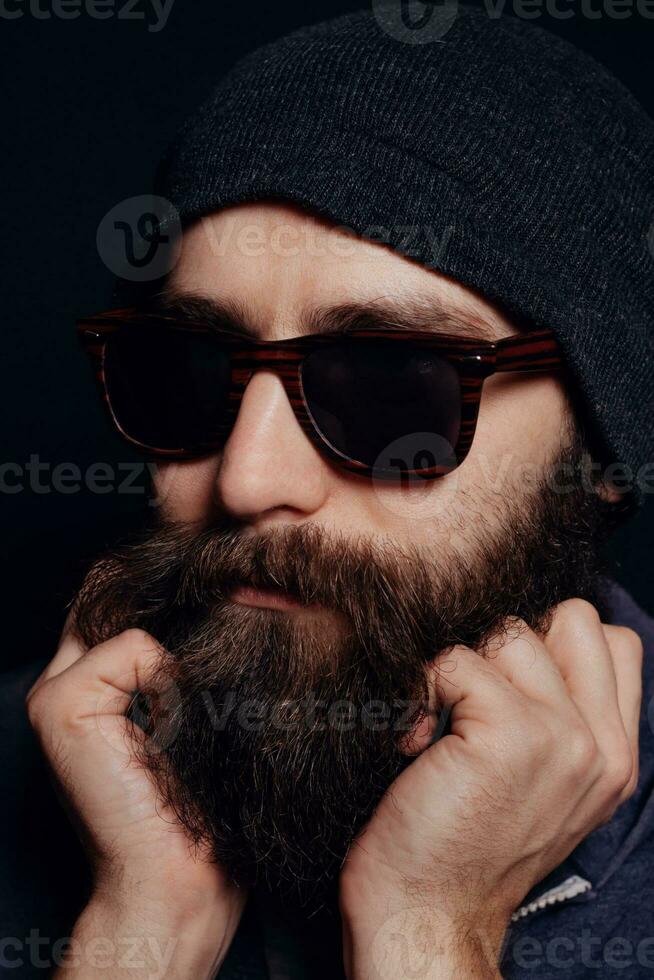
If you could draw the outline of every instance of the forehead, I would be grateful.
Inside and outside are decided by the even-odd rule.
[[[464,314],[472,313],[491,322],[498,337],[515,332],[515,326],[490,303],[464,285],[416,263],[378,242],[367,240],[346,229],[284,202],[254,202],[226,208],[194,223],[184,234],[179,260],[168,280],[174,292],[199,294],[231,304],[247,306],[251,316],[279,334],[308,309],[338,304],[412,300],[417,297]],[[434,249],[438,249],[438,234],[433,231]]]

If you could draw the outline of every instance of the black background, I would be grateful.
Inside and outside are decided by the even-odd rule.
[[[302,25],[364,5],[330,0],[233,3],[216,0],[175,0],[166,26],[158,32],[148,30],[148,19],[126,19],[125,0],[117,0],[111,17],[101,20],[89,16],[82,1],[77,19],[46,18],[48,0],[5,0],[2,9],[23,11],[15,20],[0,16],[2,87],[2,153],[0,157],[2,310],[0,334],[2,432],[0,461],[24,468],[31,458],[51,470],[60,463],[76,464],[82,472],[98,460],[114,466],[136,460],[108,430],[86,362],[74,339],[74,317],[107,306],[113,278],[96,251],[96,230],[101,219],[117,202],[148,191],[156,161],[183,118],[234,60],[251,48]],[[0,493],[2,557],[2,659],[6,665],[52,655],[65,608],[85,560],[141,519],[148,506],[142,478],[139,493],[48,492],[48,473],[25,472],[22,490]],[[568,20],[544,15],[535,22],[569,38],[610,67],[654,115],[654,22],[633,11],[625,19],[585,17],[577,0],[556,0],[560,9],[574,12]],[[641,515],[618,535],[611,553],[617,575],[647,609],[654,612],[654,592],[650,585],[649,557],[654,537],[654,505],[650,502]],[[131,16],[151,10],[144,0],[138,0]],[[3,470],[6,484],[16,483],[16,471]],[[601,10],[600,0],[592,0],[591,7]]]

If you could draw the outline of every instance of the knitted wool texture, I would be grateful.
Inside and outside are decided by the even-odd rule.
[[[531,23],[508,17],[492,18],[481,9],[462,7],[441,39],[426,43],[405,43],[383,27],[379,12],[364,11],[305,28],[253,52],[235,66],[183,128],[159,167],[156,190],[176,206],[184,223],[227,205],[264,198],[282,198],[304,206],[476,289],[527,326],[554,328],[605,459],[620,460],[636,472],[653,458],[654,324],[654,124],[627,90],[593,59]]]

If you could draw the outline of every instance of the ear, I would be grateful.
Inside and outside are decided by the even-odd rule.
[[[603,481],[598,483],[596,489],[600,498],[608,503],[618,503],[624,495],[624,491],[617,488],[609,481],[607,482]]]

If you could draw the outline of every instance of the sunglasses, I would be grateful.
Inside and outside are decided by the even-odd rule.
[[[221,448],[232,430],[246,386],[256,370],[273,371],[281,380],[299,425],[315,447],[332,462],[349,471],[385,480],[416,475],[428,479],[449,473],[464,461],[474,438],[484,379],[498,372],[549,373],[563,363],[552,331],[540,330],[487,343],[474,338],[383,327],[310,335],[274,342],[246,338],[238,332],[136,309],[117,309],[78,321],[79,337],[91,359],[112,420],[121,435],[147,455],[160,459],[196,458]]]

